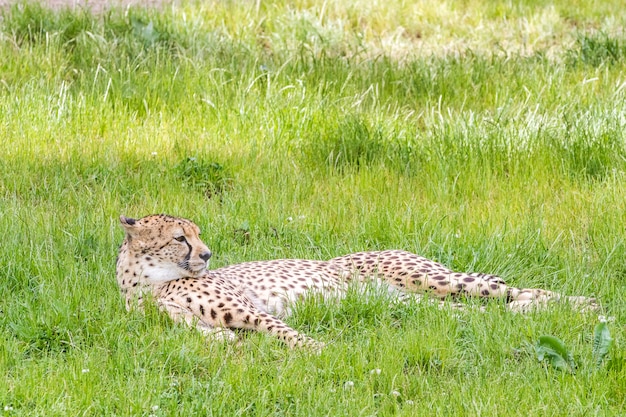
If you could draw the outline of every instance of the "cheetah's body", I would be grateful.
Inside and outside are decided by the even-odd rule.
[[[127,308],[130,308],[135,297],[140,304],[144,294],[150,293],[161,307],[176,321],[186,322],[207,334],[231,338],[236,337],[229,329],[246,329],[264,331],[277,336],[291,346],[318,345],[318,343],[290,328],[279,318],[288,314],[290,305],[297,300],[313,293],[336,296],[344,294],[350,282],[365,282],[374,279],[386,284],[391,291],[401,296],[414,296],[427,290],[440,298],[463,293],[470,296],[503,298],[513,310],[544,305],[547,301],[561,298],[558,294],[539,289],[520,289],[508,286],[498,276],[454,272],[439,263],[408,252],[396,250],[356,253],[324,261],[290,259],[242,263],[213,270],[206,270],[211,253],[200,239],[198,227],[189,220],[163,215],[153,215],[137,220],[120,217],[126,232],[126,237],[120,249],[117,265],[117,278],[122,292],[126,294]],[[569,301],[589,307],[595,306],[594,301],[583,297],[566,297]]]

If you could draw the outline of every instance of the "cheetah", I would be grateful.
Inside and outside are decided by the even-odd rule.
[[[208,266],[212,253],[199,237],[201,231],[191,220],[162,214],[135,219],[121,216],[120,221],[125,231],[125,237],[119,251],[116,269],[117,281],[126,300],[126,308],[141,307],[145,297],[149,296],[176,322],[185,323],[208,336],[228,340],[236,340],[235,328],[265,332],[278,338],[291,347],[309,347],[320,349],[324,345],[288,326],[282,319],[289,314],[293,303],[311,294],[340,297],[345,294],[350,283],[358,285],[374,280],[399,296],[418,296],[426,292],[439,299],[461,295],[503,299],[511,310],[520,311],[547,305],[549,301],[563,299],[584,309],[593,309],[597,307],[594,299],[583,297],[563,297],[556,293],[541,289],[525,289],[509,286],[498,276],[485,274],[455,272],[439,263],[406,251],[392,250],[353,253],[326,261],[293,259],[248,262],[210,270]]]

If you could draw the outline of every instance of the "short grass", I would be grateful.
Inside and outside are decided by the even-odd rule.
[[[626,224],[626,12],[621,1],[354,1],[194,1],[161,10],[113,9],[97,17],[82,9],[53,11],[26,3],[3,11],[0,32],[0,415],[117,415],[121,416],[214,415],[623,415],[625,406]],[[114,261],[122,235],[118,215],[139,216],[162,211],[196,220],[215,255],[212,267],[249,260],[285,257],[325,258],[365,249],[405,248],[461,270],[499,273],[515,286],[543,287],[570,294],[598,296],[615,340],[608,362],[594,370],[590,343],[598,314],[582,315],[563,306],[526,316],[507,313],[498,302],[487,304],[487,312],[440,310],[424,304],[395,305],[383,297],[352,295],[340,303],[305,302],[288,322],[329,345],[320,356],[292,350],[261,334],[245,334],[238,346],[210,343],[153,311],[126,314],[114,278]],[[570,347],[579,366],[575,374],[562,373],[538,362],[532,346],[543,333],[557,336]]]

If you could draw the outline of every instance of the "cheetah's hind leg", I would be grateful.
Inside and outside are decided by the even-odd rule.
[[[537,288],[519,288],[507,285],[501,277],[494,275],[479,273],[449,273],[446,281],[439,280],[426,276],[425,283],[430,288],[435,289],[436,295],[442,298],[449,296],[456,297],[460,295],[485,298],[498,298],[506,301],[506,306],[509,310],[517,312],[528,312],[546,309],[555,302],[564,302],[569,304],[575,309],[582,312],[595,311],[599,309],[595,298],[579,296],[567,296],[554,292]]]
[[[507,303],[507,309],[514,312],[525,313],[535,311],[546,310],[554,302],[564,301],[582,313],[598,311],[600,307],[597,303],[595,298],[579,296],[565,296],[555,295],[553,292],[552,296],[541,295],[534,298],[513,300]]]

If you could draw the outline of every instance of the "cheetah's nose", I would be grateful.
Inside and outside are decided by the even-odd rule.
[[[211,251],[207,251],[200,254],[199,257],[206,262],[211,258],[212,254],[212,252]]]

